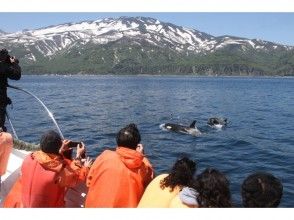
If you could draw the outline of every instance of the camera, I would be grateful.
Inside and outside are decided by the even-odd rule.
[[[81,142],[77,142],[71,141],[68,143],[68,147],[71,148],[75,148],[80,144],[81,146]]]
[[[14,63],[19,64],[19,60],[14,57],[15,56],[11,56],[7,53],[9,52],[4,48],[5,49],[1,49],[0,52],[0,62],[9,63],[7,64],[12,64]],[[10,59],[13,58],[13,61]]]
[[[72,160],[73,156],[72,156],[74,151],[73,148],[77,148],[80,143],[80,147],[82,144],[81,142],[70,141],[68,144],[68,147],[71,148],[71,149],[64,152],[63,155],[66,158]],[[81,159],[85,159],[86,157],[86,153],[84,152],[83,154],[82,152]]]

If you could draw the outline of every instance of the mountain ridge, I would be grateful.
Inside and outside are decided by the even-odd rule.
[[[119,18],[108,18],[91,21],[71,22],[30,30],[25,30],[13,33],[0,33],[0,47],[5,47],[14,55],[21,59],[25,72],[40,73],[53,73],[52,70],[58,73],[73,72],[71,73],[123,74],[122,70],[133,75],[137,70],[139,74],[165,74],[169,74],[240,75],[293,75],[294,67],[292,57],[294,47],[275,43],[269,41],[225,35],[216,37],[200,31],[166,22],[162,22],[157,19],[148,17],[128,17],[124,16]],[[55,63],[59,60],[63,62],[56,67]]]

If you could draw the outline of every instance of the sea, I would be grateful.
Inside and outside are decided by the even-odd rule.
[[[154,167],[156,175],[169,171],[177,159],[184,156],[189,157],[197,162],[197,175],[209,167],[218,169],[226,175],[229,180],[234,206],[242,207],[241,192],[241,184],[248,175],[257,171],[263,171],[271,173],[280,179],[284,188],[280,207],[294,207],[294,78],[288,77],[205,77],[183,76],[149,76],[137,75],[133,76],[55,75],[23,75],[20,81],[9,80],[9,84],[19,87],[37,96],[47,107],[54,117],[64,137],[76,141],[83,141],[87,148],[87,154],[94,159],[105,149],[115,149],[116,143],[115,139],[118,131],[129,123],[136,123],[140,131],[145,152]],[[8,108],[11,121],[19,139],[27,142],[38,143],[42,134],[46,131],[51,129],[58,130],[48,113],[34,97],[22,91],[8,88],[8,93],[14,104]],[[189,126],[193,119],[197,121],[196,126],[203,134],[195,136],[167,131],[160,128],[163,123],[175,123]],[[229,125],[220,130],[213,129],[207,125],[207,120],[211,117],[226,117]],[[12,130],[7,120],[8,130]]]

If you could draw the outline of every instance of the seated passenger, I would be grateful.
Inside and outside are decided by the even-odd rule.
[[[13,144],[13,139],[10,133],[4,132],[0,126],[0,185],[1,183],[1,176],[5,174],[6,172],[9,156],[12,150]],[[0,186],[1,188],[1,184]]]
[[[281,198],[283,194],[283,186],[280,180],[271,174],[263,172],[258,172],[248,176],[244,181],[242,185],[242,198],[244,207],[266,207],[271,208],[279,206]]]
[[[92,162],[88,158],[83,165],[81,161],[81,155],[85,152],[85,147],[83,143],[77,147],[76,157],[74,160],[70,161],[62,156],[65,151],[69,150],[68,144],[71,141],[67,140],[62,141],[60,136],[55,131],[50,131],[41,136],[40,146],[41,150],[29,154],[24,160],[21,169],[21,177],[18,179],[4,202],[4,207],[64,207],[65,204],[64,199],[65,194],[68,187],[72,187],[85,180]],[[22,200],[21,201],[17,201],[16,197]]]
[[[87,185],[89,188],[86,199],[85,207],[107,207],[111,208],[126,207],[124,208],[133,207],[137,207],[139,201],[146,187],[153,177],[153,170],[151,165],[143,153],[143,145],[140,144],[141,138],[138,128],[135,124],[130,124],[118,132],[116,139],[117,143],[116,151],[106,150],[99,156],[98,156],[90,170],[87,180]]]
[[[197,202],[200,208],[204,207],[207,208],[217,208],[232,207],[231,199],[231,195],[229,187],[229,182],[223,173],[215,169],[209,168],[205,170],[200,174],[197,177],[193,187],[196,192],[194,193],[196,197]]]
[[[162,174],[156,177],[147,187],[139,203],[138,208],[148,208],[155,207],[159,208],[178,207],[187,207],[181,203],[176,197],[182,188],[189,185],[193,180],[193,176],[196,171],[196,163],[188,158],[184,157],[184,158],[177,160],[172,169],[170,173],[166,174]]]
[[[170,207],[173,208],[198,208],[199,206],[197,199],[199,193],[192,187],[185,186],[187,187],[183,187],[183,188],[179,193],[173,200],[171,203]]]

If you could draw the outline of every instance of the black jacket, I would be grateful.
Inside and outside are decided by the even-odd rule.
[[[20,66],[16,63],[10,64],[4,61],[0,61],[0,107],[6,106],[8,104],[7,101],[8,101],[7,94],[7,90],[8,78],[14,80],[19,80],[21,77],[21,70]]]

